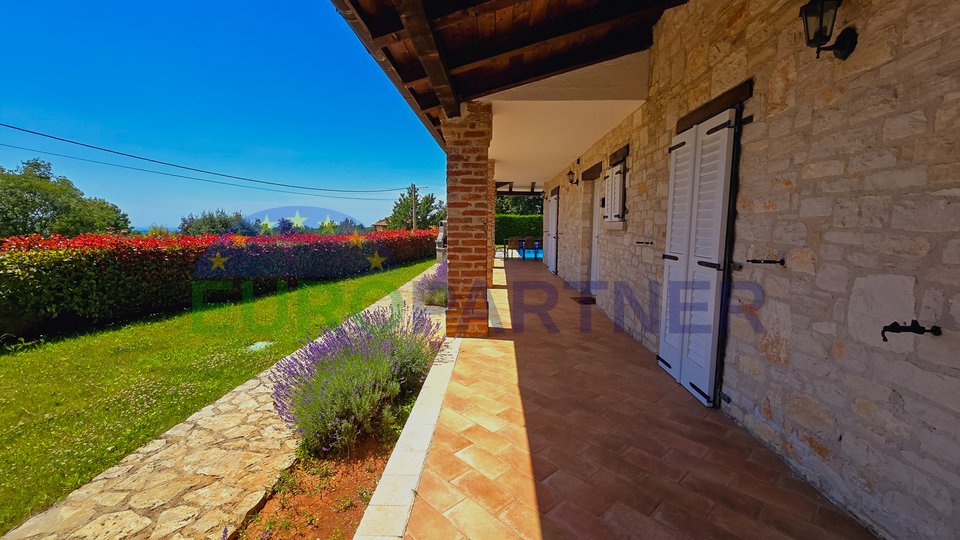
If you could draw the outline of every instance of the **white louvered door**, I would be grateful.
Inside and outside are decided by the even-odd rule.
[[[661,296],[660,335],[658,363],[679,382],[683,350],[683,330],[686,324],[684,307],[687,303],[687,291],[685,287],[689,247],[692,193],[695,170],[697,128],[693,128],[675,137],[671,143],[669,193],[666,246],[664,256],[664,272]]]
[[[666,251],[664,255],[664,282],[662,299],[660,364],[701,402],[710,405],[713,400],[721,321],[725,250],[732,170],[733,136],[734,110],[728,110],[676,137],[673,142],[671,158],[671,178]]]

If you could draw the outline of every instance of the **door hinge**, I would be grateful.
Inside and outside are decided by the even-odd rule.
[[[664,364],[667,368],[672,369],[672,365],[664,359],[661,356],[657,355],[657,359],[660,363]]]
[[[679,261],[679,257],[672,255],[667,254],[663,254],[662,257],[664,260],[668,260]]]
[[[724,269],[722,265],[718,263],[716,263],[705,261],[699,261],[696,263],[700,266],[715,269],[713,270],[721,271]]]
[[[688,385],[696,392],[706,400],[708,404],[712,405],[713,401],[712,398],[692,382],[688,382]]]

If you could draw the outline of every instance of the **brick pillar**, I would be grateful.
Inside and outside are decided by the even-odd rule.
[[[469,102],[461,105],[461,116],[457,118],[441,118],[441,129],[446,143],[447,163],[447,230],[449,299],[446,314],[446,330],[448,336],[469,337],[485,337],[488,331],[487,272],[492,263],[488,258],[489,229],[488,224],[491,207],[489,188],[488,150],[492,135],[492,109],[489,103]]]
[[[487,175],[488,180],[487,189],[487,201],[488,205],[487,224],[487,252],[488,262],[486,279],[488,288],[493,286],[493,272],[495,256],[495,215],[496,193],[496,186],[494,178],[495,174],[495,165],[493,160],[488,160]]]

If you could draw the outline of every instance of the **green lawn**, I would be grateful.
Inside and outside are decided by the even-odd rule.
[[[221,305],[71,337],[16,353],[0,355],[0,535],[32,513],[54,503],[141,446],[296,349],[308,336],[315,337],[321,327],[335,325],[426,270],[434,261],[426,261],[362,277],[308,286],[244,303]],[[244,348],[263,340],[274,344],[253,353]]]

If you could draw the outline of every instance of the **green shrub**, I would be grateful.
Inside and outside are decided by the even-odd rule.
[[[522,237],[531,236],[537,238],[541,238],[543,234],[543,215],[523,215],[497,214],[495,217],[495,242],[498,244],[504,244],[509,237]]]

